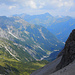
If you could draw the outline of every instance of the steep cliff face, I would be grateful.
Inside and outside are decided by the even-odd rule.
[[[62,55],[62,58],[60,62],[57,67],[57,71],[58,70],[66,66],[72,62],[73,60],[74,62],[75,56],[75,28],[71,33],[69,37],[66,42],[65,46],[61,53],[60,52],[59,56]]]

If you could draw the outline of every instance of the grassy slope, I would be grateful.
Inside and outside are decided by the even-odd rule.
[[[21,61],[17,61],[14,57],[10,55],[8,51],[7,52],[4,46],[4,45],[8,46],[7,45],[11,47],[13,50],[14,48],[19,50],[21,49],[18,49],[15,45],[14,46],[12,41],[9,41],[5,39],[1,39],[0,42],[0,74],[3,74],[1,73],[5,74],[6,72],[6,75],[28,75],[32,73],[34,71],[42,67],[48,63],[47,61],[35,61],[29,62],[25,61],[27,62],[23,61],[19,60]],[[26,54],[25,54],[24,55],[28,57],[30,56]],[[22,55],[23,55],[23,54],[22,53]]]
[[[8,70],[10,75],[28,75],[32,73],[34,71],[42,67],[48,63],[47,61],[40,61],[26,62],[26,63],[18,61],[17,60],[8,58],[1,55],[0,56],[1,57],[3,58],[0,58],[0,66],[5,67],[3,68],[7,70]],[[4,74],[4,69],[3,71]]]

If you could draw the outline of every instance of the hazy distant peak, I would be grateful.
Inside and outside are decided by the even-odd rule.
[[[44,14],[49,15],[50,15],[48,12]]]
[[[47,13],[42,14],[42,15],[49,16],[53,17],[51,14],[47,12]]]

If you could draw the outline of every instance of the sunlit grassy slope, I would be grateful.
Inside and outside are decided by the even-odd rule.
[[[4,71],[2,73],[6,74],[5,73],[5,71],[8,70],[8,71],[7,75],[28,75],[32,73],[34,71],[46,65],[48,62],[44,60],[42,61],[38,61],[26,62],[27,63],[18,61],[17,60],[8,58],[2,55],[0,55],[0,65],[2,68],[1,69],[3,68],[3,70],[1,70],[0,71]]]
[[[42,67],[48,63],[47,61],[36,61],[32,60],[32,62],[24,61],[22,61],[23,58],[22,59],[23,55],[25,57],[30,58],[30,54],[29,56],[26,52],[26,54],[24,53],[21,55],[19,56],[22,56],[20,59],[21,60],[17,60],[16,58],[16,54],[15,57],[10,54],[12,53],[10,53],[12,49],[14,50],[14,49],[18,51],[19,49],[21,53],[22,47],[20,50],[20,47],[14,45],[12,41],[9,41],[5,39],[0,38],[0,74],[11,75],[28,75],[32,73],[34,71]],[[10,52],[8,51],[7,50],[8,47],[10,51]],[[10,46],[12,48],[9,48]],[[17,57],[18,58],[20,57],[17,56]],[[17,53],[19,54],[19,52]]]

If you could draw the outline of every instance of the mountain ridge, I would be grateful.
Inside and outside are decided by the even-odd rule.
[[[44,26],[46,28],[56,36],[60,41],[65,42],[67,39],[70,33],[73,29],[74,27],[75,29],[75,19],[69,16],[59,17],[55,17],[51,15],[48,13],[43,13],[45,14],[35,15],[25,15],[27,14],[23,15],[25,14],[21,15],[23,14],[19,15],[14,15],[20,17],[28,22],[32,24]],[[64,37],[63,38],[63,36],[64,36]]]
[[[1,21],[0,19],[0,26],[2,26],[0,29],[1,34],[0,35],[2,38],[5,38],[9,40],[14,42],[16,46],[17,45],[18,45],[24,49],[21,50],[26,51],[36,60],[38,60],[42,58],[40,57],[47,56],[48,56],[53,50],[58,49],[60,50],[62,48],[63,44],[63,43],[59,41],[56,37],[45,28],[42,26],[38,26],[31,24],[30,24],[24,20],[18,17],[8,17],[2,16],[4,17],[0,17]],[[60,46],[60,47],[58,46],[59,44]]]

